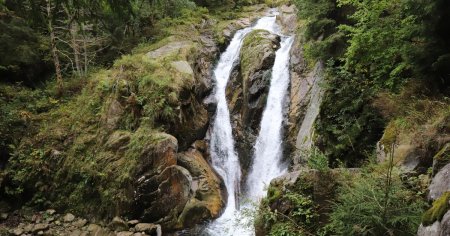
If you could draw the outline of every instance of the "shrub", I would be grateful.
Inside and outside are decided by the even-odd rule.
[[[360,178],[353,179],[353,182],[347,183],[341,187],[336,201],[330,215],[330,222],[322,231],[340,235],[414,235],[420,222],[420,216],[423,210],[425,203],[423,199],[415,193],[404,186],[400,179],[398,169],[393,168],[391,183],[387,184],[387,180],[386,175],[387,171],[386,166],[370,166],[361,174]]]

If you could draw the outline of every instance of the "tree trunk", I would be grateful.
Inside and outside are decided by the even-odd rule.
[[[61,95],[63,91],[63,81],[61,71],[60,64],[57,47],[56,46],[56,39],[52,24],[52,9],[50,0],[46,0],[47,6],[46,6],[48,21],[48,29],[50,36],[51,48],[51,52],[55,68],[56,80],[57,80],[58,90],[59,95]]]

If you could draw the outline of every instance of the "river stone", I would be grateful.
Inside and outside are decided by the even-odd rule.
[[[188,41],[181,41],[177,42],[172,42],[165,45],[153,51],[149,52],[146,54],[148,58],[154,59],[167,56],[181,49],[186,48],[191,46],[192,42]]]
[[[133,232],[126,231],[123,231],[119,232],[115,235],[118,236],[130,236],[134,234]]]
[[[127,222],[129,225],[133,226],[139,223],[139,220],[131,220]]]
[[[34,226],[32,232],[36,233],[37,232],[45,230],[49,228],[49,225],[45,223],[40,223],[35,225]]]
[[[184,73],[188,74],[193,75],[194,72],[193,72],[192,68],[188,62],[186,61],[174,61],[176,62],[171,62],[171,66],[174,68],[178,71],[182,73]]]
[[[162,235],[161,228],[161,226],[157,224],[145,223],[140,223],[135,226],[135,230],[139,232],[144,232],[151,235],[155,234],[159,236]]]
[[[428,199],[433,201],[437,199],[445,192],[450,191],[450,163],[446,165],[435,175],[435,176],[432,180],[432,181],[428,189],[429,189]]]
[[[21,228],[17,228],[12,231],[13,234],[18,236],[23,234],[24,232],[25,231]]]
[[[63,217],[64,222],[72,222],[75,218],[75,216],[73,214],[69,213],[68,213],[64,216],[64,219]]]
[[[128,225],[124,220],[117,216],[113,218],[113,219],[108,226],[111,230],[118,231],[125,231],[129,229]]]
[[[87,221],[86,219],[80,219],[72,223],[73,226],[80,228],[86,225]]]
[[[102,228],[98,225],[96,224],[89,224],[88,229],[87,227],[87,231],[91,232],[95,232],[99,230],[100,229]]]
[[[52,209],[49,209],[44,212],[48,215],[52,215],[56,213],[56,210]]]

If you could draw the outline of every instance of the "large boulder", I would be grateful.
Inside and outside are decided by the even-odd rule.
[[[450,191],[450,163],[445,166],[434,176],[428,189],[429,189],[428,198],[430,200],[435,200],[442,196],[443,193]]]
[[[136,187],[134,199],[135,206],[134,208],[135,216],[146,222],[159,223],[165,232],[191,227],[201,222],[218,216],[225,203],[223,196],[221,181],[214,172],[205,159],[208,151],[205,141],[197,141],[188,151],[177,153],[177,143],[175,138],[167,134],[161,134],[159,144],[144,152],[139,162],[140,166],[137,170],[139,174],[136,183]]]
[[[235,65],[230,77],[229,83],[226,89],[227,100],[229,105],[236,142],[237,150],[241,159],[241,163],[244,169],[248,169],[251,158],[250,158],[252,147],[256,138],[266,101],[270,85],[271,73],[275,58],[275,54],[280,45],[280,37],[265,30],[255,30],[248,34],[244,41],[240,54],[240,60]]]
[[[205,154],[196,149],[192,148],[187,151],[178,154],[178,165],[179,165],[187,169],[191,174],[193,178],[191,192],[192,190],[192,197],[186,205],[178,220],[178,225],[186,227],[192,227],[197,223],[205,220],[217,217],[225,204],[224,195],[221,189],[221,181],[206,161],[204,157]]]

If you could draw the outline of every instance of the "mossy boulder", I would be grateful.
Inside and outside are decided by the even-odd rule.
[[[196,140],[204,138],[209,122],[209,116],[202,102],[205,90],[202,79],[196,75],[204,75],[206,70],[210,70],[215,50],[203,51],[198,48],[204,43],[200,40],[179,40],[173,37],[155,45],[140,46],[131,54],[118,59],[110,69],[97,71],[83,80],[84,88],[70,99],[51,101],[58,107],[33,116],[33,120],[41,122],[25,136],[16,148],[15,155],[11,157],[5,170],[0,174],[2,181],[1,190],[8,189],[7,195],[34,206],[55,208],[62,211],[68,210],[77,214],[101,218],[111,218],[118,215],[132,216],[149,221],[160,223],[166,232],[184,227],[184,221],[180,224],[178,219],[186,204],[195,198],[192,190],[198,181],[193,179],[193,173],[177,164],[177,153],[188,149]],[[221,200],[220,181],[209,168],[209,179],[215,179],[211,182],[204,181],[202,187],[214,192],[204,199],[214,195],[216,200],[214,205],[204,204],[208,213],[192,219],[188,224],[194,224],[218,215],[223,205]],[[198,56],[212,61],[198,67]],[[193,161],[202,161],[202,166],[207,165],[201,155]],[[186,74],[188,66],[193,70]]]
[[[433,175],[435,175],[439,172],[441,168],[450,163],[450,143],[448,143],[444,145],[444,146],[433,158]]]
[[[441,197],[434,201],[432,206],[430,209],[426,211],[422,217],[422,223],[425,227],[432,224],[436,221],[441,221],[441,220],[446,213],[450,210],[450,192],[444,192]]]
[[[272,180],[268,189],[267,197],[262,200],[256,220],[256,235],[268,235],[276,232],[278,228],[277,224],[287,224],[288,226],[294,222],[293,229],[306,228],[310,229],[317,228],[323,223],[328,221],[328,215],[330,211],[332,202],[336,194],[337,188],[341,182],[352,177],[358,173],[358,169],[336,169],[321,172],[313,169],[301,169],[301,170],[288,173]],[[270,221],[270,216],[280,216],[276,222]],[[301,235],[303,232],[297,232]]]

